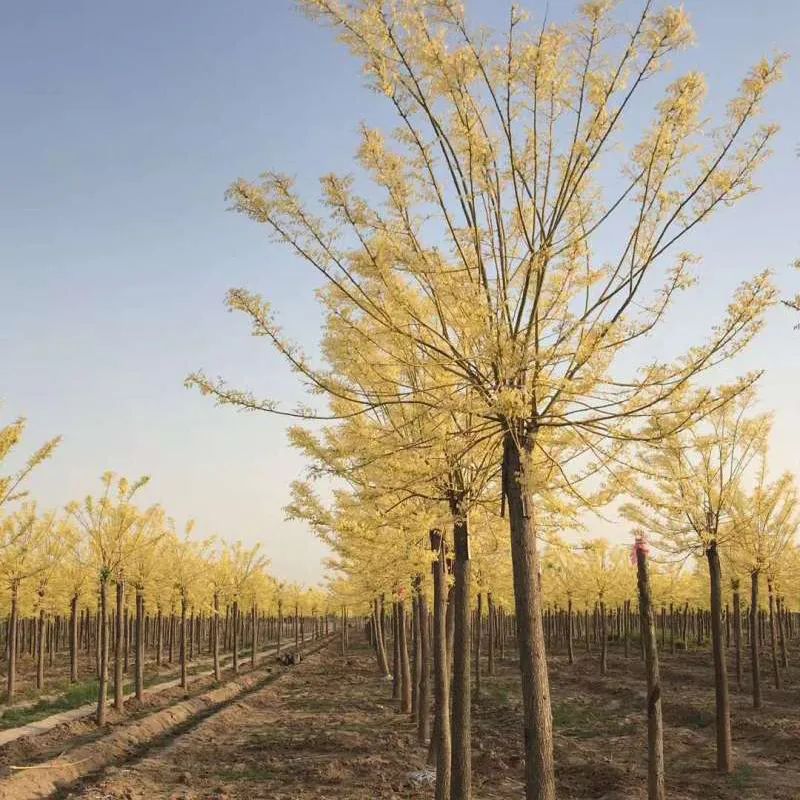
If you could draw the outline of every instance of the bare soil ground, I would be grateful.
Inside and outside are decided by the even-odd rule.
[[[425,753],[415,742],[413,725],[395,710],[390,685],[377,675],[373,657],[365,645],[357,647],[343,660],[335,643],[267,686],[224,709],[130,763],[110,769],[93,782],[64,795],[68,798],[146,800],[312,800],[377,800],[381,798],[431,798],[430,785],[413,785],[413,773],[424,769]],[[780,693],[768,687],[768,663],[765,658],[765,702],[762,711],[752,711],[746,689],[740,693],[732,686],[736,772],[722,777],[714,772],[713,692],[708,651],[662,656],[668,790],[673,800],[800,800],[800,685],[791,683]],[[559,799],[645,799],[645,729],[643,669],[635,650],[628,659],[612,648],[608,676],[600,677],[596,655],[580,653],[573,667],[556,655],[551,661]],[[497,677],[483,677],[483,693],[473,706],[473,758],[476,800],[522,797],[521,714],[516,663],[500,663]]]

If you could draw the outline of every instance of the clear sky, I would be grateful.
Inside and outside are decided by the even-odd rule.
[[[315,195],[318,174],[350,169],[360,119],[394,125],[385,103],[364,89],[359,67],[325,29],[300,16],[289,0],[90,2],[86,0],[3,0],[0,4],[0,188],[0,421],[23,415],[29,418],[28,446],[60,432],[65,443],[30,484],[43,506],[58,506],[95,488],[103,470],[152,475],[147,497],[161,502],[179,522],[195,516],[200,531],[262,542],[277,575],[311,583],[321,577],[324,549],[302,525],[282,520],[290,481],[302,473],[303,463],[286,444],[284,420],[219,409],[181,384],[186,373],[198,367],[279,399],[298,400],[295,380],[265,344],[249,338],[244,320],[227,314],[222,304],[227,288],[242,285],[272,300],[286,332],[312,349],[320,330],[310,274],[272,244],[254,223],[225,211],[224,191],[233,179],[273,168],[297,175],[301,190]],[[718,316],[736,283],[764,267],[774,268],[787,295],[800,288],[800,277],[786,266],[800,254],[800,158],[800,53],[793,53],[784,82],[770,97],[767,115],[783,125],[772,160],[759,175],[762,191],[703,227],[690,244],[704,259],[704,281],[674,312],[653,347],[691,339]],[[688,0],[685,4],[698,32],[698,47],[676,60],[675,68],[699,68],[708,74],[712,110],[720,108],[757,57],[800,44],[800,3],[790,0]],[[767,329],[732,371],[767,367],[761,390],[764,405],[775,411],[774,468],[800,470],[799,414],[800,335],[788,310],[773,312]],[[482,19],[505,18],[505,0],[473,0],[467,3]],[[565,17],[576,5],[570,0],[549,0],[551,17]],[[543,3],[522,2],[535,14]],[[639,6],[626,1],[623,14]]]

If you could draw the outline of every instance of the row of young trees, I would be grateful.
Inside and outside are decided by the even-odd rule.
[[[477,586],[502,596],[515,622],[522,685],[527,799],[553,800],[555,793],[552,723],[544,625],[548,579],[540,546],[621,495],[628,497],[621,511],[673,553],[706,561],[716,683],[719,770],[733,769],[722,622],[723,558],[731,541],[732,575],[777,572],[777,541],[790,535],[767,511],[772,496],[792,507],[790,478],[757,484],[758,514],[741,483],[754,457],[764,453],[767,420],[752,413],[754,373],[713,388],[705,375],[736,355],[757,333],[777,296],[766,271],[740,284],[704,340],[666,358],[649,357],[644,342],[695,280],[697,257],[684,249],[689,233],[750,193],[778,127],[758,122],[762,101],[780,75],[782,57],[756,63],[715,124],[704,109],[705,80],[693,70],[669,80],[655,79],[695,39],[685,10],[645,0],[631,25],[619,23],[608,0],[584,2],[574,22],[531,25],[520,7],[511,6],[503,32],[473,26],[456,0],[297,0],[303,11],[330,25],[363,66],[369,85],[394,109],[398,125],[389,138],[364,123],[357,155],[359,174],[323,176],[320,207],[304,204],[289,176],[269,171],[257,182],[237,180],[228,193],[234,207],[257,222],[323,280],[317,295],[325,318],[319,364],[283,335],[267,302],[245,289],[231,289],[227,306],[249,317],[254,335],[267,338],[326,409],[287,408],[197,372],[186,381],[223,404],[325,423],[291,430],[292,442],[308,456],[313,474],[334,480],[333,502],[323,505],[308,484],[296,484],[290,514],[307,520],[332,547],[347,596],[362,601],[402,591],[400,602],[432,603],[437,800],[470,798],[471,603]],[[446,659],[448,574],[452,563],[453,672]]]
[[[52,666],[58,651],[67,652],[70,683],[79,682],[80,653],[94,654],[98,688],[97,723],[105,722],[110,668],[113,662],[113,695],[115,709],[124,711],[124,689],[130,651],[134,656],[134,688],[136,699],[142,699],[147,658],[157,667],[177,654],[181,687],[186,687],[189,662],[206,649],[217,681],[221,678],[221,654],[229,651],[233,673],[238,672],[243,647],[249,649],[251,664],[255,665],[259,645],[274,641],[279,655],[283,643],[298,645],[309,635],[316,637],[329,627],[327,594],[276,580],[267,573],[267,562],[256,547],[195,537],[191,521],[181,532],[160,506],[143,507],[136,502],[147,478],[132,482],[107,472],[102,478],[100,493],[70,504],[61,511],[42,511],[28,499],[22,483],[31,471],[50,456],[58,443],[55,439],[36,451],[19,471],[0,480],[0,612],[6,615],[0,628],[6,656],[7,703],[13,703],[17,691],[19,653],[30,652],[35,664],[35,689],[44,689],[45,666]],[[0,430],[0,468],[20,439],[25,423],[18,421]]]

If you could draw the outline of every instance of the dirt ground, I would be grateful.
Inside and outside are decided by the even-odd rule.
[[[108,770],[99,780],[65,796],[84,799],[169,800],[333,800],[376,800],[380,798],[431,798],[433,789],[424,782],[425,754],[415,743],[413,725],[396,712],[389,683],[377,676],[371,651],[359,645],[343,660],[334,643],[268,686],[240,700],[131,764]],[[753,713],[747,693],[732,686],[736,772],[726,777],[714,772],[713,688],[707,651],[662,656],[668,795],[673,800],[800,800],[800,686],[790,683],[781,693],[769,688],[765,658],[765,708]],[[608,676],[600,677],[596,655],[579,653],[577,663],[570,667],[557,655],[551,662],[559,798],[563,800],[646,798],[643,669],[636,652],[628,659],[612,648]],[[494,678],[484,676],[482,697],[473,705],[474,800],[522,797],[521,714],[516,665],[508,660]]]

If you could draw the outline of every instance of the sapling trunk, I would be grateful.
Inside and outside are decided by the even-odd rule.
[[[781,662],[784,670],[788,669],[788,653],[786,645],[785,620],[786,612],[783,598],[779,597],[777,601],[778,627],[781,658]]]
[[[214,591],[213,600],[213,617],[211,623],[212,650],[213,654],[213,668],[215,680],[220,682],[221,678],[220,655],[220,624],[219,601],[219,593]]]
[[[145,634],[145,603],[143,593],[141,588],[137,586],[136,597],[135,642],[135,694],[136,698],[140,703],[143,699],[144,689]]]
[[[750,634],[751,673],[752,687],[752,699],[754,709],[760,709],[762,704],[761,692],[760,669],[758,624],[759,580],[759,572],[754,570],[751,574]]]
[[[9,624],[8,644],[7,648],[8,656],[7,681],[7,704],[13,703],[16,687],[17,638],[18,634],[18,582],[15,578],[11,584],[11,606]]]
[[[476,699],[480,697],[481,687],[481,657],[482,635],[482,592],[477,592],[477,601],[476,618],[474,631],[475,651],[475,678],[474,682]]]
[[[417,718],[417,737],[420,744],[424,746],[430,737],[430,657],[429,616],[427,600],[424,590],[421,586],[418,601],[420,625],[420,661],[419,684],[419,696],[418,700],[419,710]]]
[[[403,714],[411,714],[412,706],[411,675],[407,640],[405,602],[401,599],[397,605],[397,627],[399,646],[399,663],[401,678],[400,709]]]
[[[741,604],[739,586],[739,581],[735,580],[732,585],[733,593],[733,635],[735,659],[735,669],[738,689],[742,690],[743,675],[742,652]]]
[[[454,634],[453,643],[452,723],[451,782],[451,800],[471,800],[471,701],[470,668],[471,640],[470,631],[471,623],[470,600],[471,564],[468,519],[454,500],[451,510],[454,515],[454,560],[453,615]]]
[[[116,617],[115,640],[114,687],[114,707],[119,712],[124,711],[124,678],[123,674],[124,664],[124,654],[123,650],[124,640],[124,581],[119,577],[116,582]]]
[[[108,603],[108,577],[101,577],[100,584],[100,605],[98,617],[99,648],[100,656],[99,662],[98,691],[97,724],[101,726],[105,724],[106,716],[109,656]]]
[[[78,679],[78,653],[79,649],[78,632],[78,623],[79,619],[78,614],[78,596],[74,595],[71,599],[70,604],[70,682],[74,684]]]
[[[773,671],[774,684],[776,689],[781,689],[782,686],[777,646],[777,635],[774,611],[774,601],[773,586],[771,578],[768,578],[767,583],[768,589],[769,627],[771,652]]]
[[[497,612],[494,604],[492,592],[487,592],[488,629],[488,638],[487,669],[489,675],[493,677],[496,673],[496,659],[495,654],[496,650],[497,628]]]
[[[232,665],[234,674],[238,674],[239,670],[239,627],[238,612],[239,608],[237,599],[232,603],[231,615],[232,637]]]
[[[36,672],[36,689],[41,690],[44,686],[44,667],[46,644],[46,619],[45,608],[40,607],[37,623],[38,637],[36,656],[37,669]],[[40,594],[40,603],[44,600]]]
[[[187,601],[185,595],[182,594],[180,604],[180,620],[179,643],[180,681],[181,688],[187,688]]]
[[[254,603],[251,610],[251,625],[252,629],[251,634],[251,668],[255,668],[256,662],[256,656],[258,640],[257,631],[257,611],[255,603]]]
[[[637,542],[635,549],[637,565],[637,579],[639,598],[640,624],[640,634],[645,643],[645,658],[647,682],[648,754],[648,800],[666,800],[663,743],[663,725],[660,676],[656,634],[653,615],[651,593],[646,551],[643,543]]]
[[[397,700],[400,696],[400,657],[398,627],[398,606],[397,602],[393,602],[391,619],[392,629],[392,650],[393,654],[392,677],[392,698]]]
[[[435,711],[434,734],[432,741],[432,751],[436,766],[435,800],[450,800],[451,759],[450,694],[447,650],[446,617],[447,587],[446,557],[443,539],[439,531],[430,531],[431,550],[438,556],[432,565],[434,592],[433,635],[434,687]]]
[[[600,672],[604,677],[607,673],[608,647],[608,640],[606,622],[606,610],[604,601],[601,599],[599,602],[599,625],[600,647]]]
[[[730,773],[733,769],[733,759],[731,735],[730,708],[727,680],[727,671],[722,626],[722,583],[720,561],[716,541],[712,540],[706,550],[710,576],[712,647],[714,662],[717,752],[717,768],[719,772]]]

